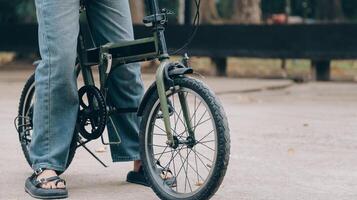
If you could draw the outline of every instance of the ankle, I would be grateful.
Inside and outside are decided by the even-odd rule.
[[[137,172],[139,171],[142,165],[142,164],[141,160],[135,160],[134,163],[134,171]]]

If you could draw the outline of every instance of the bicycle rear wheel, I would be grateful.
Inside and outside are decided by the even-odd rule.
[[[174,89],[167,89],[166,93],[171,109],[170,120],[175,141],[179,145],[172,147],[166,144],[167,138],[161,113],[159,99],[157,93],[151,96],[147,103],[142,120],[140,137],[141,147],[141,156],[147,180],[150,182],[152,188],[161,199],[209,199],[217,190],[220,186],[226,172],[229,160],[230,144],[229,129],[225,113],[219,101],[211,91],[201,82],[191,78],[181,77],[174,80]],[[187,102],[192,129],[194,133],[194,137],[188,133],[188,129],[183,116],[182,107],[179,99],[179,95],[184,96]],[[174,179],[175,184],[168,184],[167,179]]]
[[[15,122],[17,129],[20,143],[26,160],[31,168],[32,162],[29,155],[29,149],[31,142],[32,138],[33,126],[33,106],[35,102],[35,74],[33,74],[27,81],[22,91],[19,104],[17,121]],[[78,133],[79,132],[75,131],[70,147],[67,163],[67,168],[71,163],[74,157],[76,151],[78,138]]]

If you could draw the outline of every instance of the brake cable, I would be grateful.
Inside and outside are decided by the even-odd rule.
[[[169,54],[176,55],[184,49],[188,47],[195,37],[199,27],[200,23],[200,10],[201,0],[194,0],[196,8],[196,13],[193,22],[194,29],[192,31],[189,38],[184,45],[175,51],[174,51]]]

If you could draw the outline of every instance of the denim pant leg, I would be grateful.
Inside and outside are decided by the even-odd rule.
[[[133,40],[134,38],[130,9],[128,0],[119,0],[115,1],[103,0],[89,0],[87,8],[89,19],[92,25],[94,38],[98,46],[110,42],[117,43],[123,41]],[[110,103],[118,108],[138,107],[144,93],[144,89],[141,77],[140,67],[140,63],[136,63],[118,66],[110,73],[108,83],[108,98]],[[110,145],[113,162],[139,160],[139,135],[138,137],[140,120],[135,113],[131,113],[127,114],[116,114],[109,117],[108,124],[109,141],[116,142],[120,139],[122,143],[114,145]],[[116,136],[119,134],[120,138]]]
[[[64,172],[69,152],[69,148],[73,135],[77,116],[78,106],[78,96],[74,66],[75,64],[77,40],[79,29],[79,15],[78,11],[79,7],[79,0],[36,0],[36,5],[39,27],[39,46],[42,59],[41,63],[37,67],[35,73],[35,94],[36,98],[34,106],[34,128],[30,150],[30,155],[33,165],[33,169],[44,168],[52,169]]]

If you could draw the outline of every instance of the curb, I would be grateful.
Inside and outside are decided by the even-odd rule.
[[[231,94],[248,93],[259,92],[263,91],[280,90],[288,88],[296,84],[292,83],[294,82],[290,82],[290,83],[278,85],[270,86],[266,86],[258,88],[247,89],[239,90],[231,90],[219,92],[215,92],[215,94],[220,95]]]

